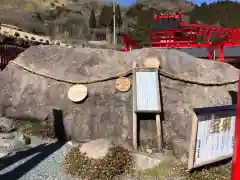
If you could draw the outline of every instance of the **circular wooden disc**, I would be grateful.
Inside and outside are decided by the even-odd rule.
[[[131,82],[128,78],[122,77],[121,77],[117,79],[116,82],[116,89],[117,89],[122,92],[124,92],[128,91],[131,87]]]
[[[144,66],[147,68],[159,68],[160,64],[160,60],[159,62],[158,58],[147,58],[144,62]]]
[[[87,94],[87,87],[83,85],[75,85],[71,87],[68,92],[68,97],[71,101],[75,102],[79,102],[86,98]]]

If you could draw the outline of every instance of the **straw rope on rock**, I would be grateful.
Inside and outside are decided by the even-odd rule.
[[[116,88],[116,80],[120,77],[125,77],[132,81],[132,71],[133,59],[138,64],[143,64],[146,59],[150,57],[155,57],[159,60],[161,67],[159,73],[161,82],[162,98],[164,113],[163,129],[165,141],[167,145],[177,142],[176,137],[182,139],[184,145],[183,150],[177,150],[173,152],[179,152],[179,156],[186,156],[189,150],[184,147],[188,147],[190,139],[192,119],[196,118],[193,108],[233,104],[235,102],[234,95],[237,89],[238,76],[239,70],[228,64],[196,58],[175,50],[151,49],[146,48],[132,51],[128,53],[104,49],[78,48],[69,48],[58,46],[36,46],[28,49],[8,65],[6,69],[1,72],[0,97],[0,113],[9,118],[22,119],[22,117],[41,121],[47,120],[54,121],[52,110],[57,108],[62,110],[63,114],[64,128],[69,139],[81,142],[99,138],[113,137],[117,139],[127,140],[132,138],[132,90],[121,93]],[[140,121],[141,132],[139,140],[149,142],[156,136],[155,123],[154,118],[148,117],[144,117],[147,121]],[[76,84],[87,85],[88,97],[81,103],[72,103],[68,98],[68,91],[72,84]],[[174,148],[180,146],[170,146]]]
[[[120,80],[118,80],[119,82],[124,80],[126,83],[129,84],[126,79],[123,78],[123,76],[127,76],[132,74],[132,70],[130,70],[124,73],[117,75],[101,79],[97,79],[86,81],[75,81],[71,80],[61,79],[54,77],[48,76],[44,74],[39,73],[25,66],[19,64],[14,61],[11,61],[8,63],[13,64],[31,73],[41,76],[58,81],[59,81],[71,84],[88,84],[106,81],[116,79],[118,78]],[[205,86],[222,86],[226,85],[233,84],[237,83],[239,81],[238,79],[230,81],[216,82],[210,82],[208,83],[190,80],[172,75],[163,71],[160,68],[159,70],[159,74],[166,77],[167,78],[174,80],[180,81],[186,83],[195,84]],[[155,65],[154,65],[149,68],[151,68],[155,67]],[[148,67],[150,66],[145,66]]]

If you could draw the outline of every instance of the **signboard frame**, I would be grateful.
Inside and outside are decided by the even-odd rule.
[[[214,158],[204,161],[203,162],[199,164],[195,164],[195,156],[197,141],[198,125],[199,119],[197,118],[193,118],[192,123],[192,129],[190,143],[189,155],[188,164],[188,170],[189,170],[206,165],[212,163],[226,159],[231,158],[233,154]],[[203,108],[195,108],[194,110],[198,118],[201,115],[207,115],[211,114],[212,115],[222,112],[227,112],[234,111],[234,115],[236,115],[236,105],[228,105],[224,106],[209,107]],[[231,117],[233,117],[232,115]]]
[[[135,88],[133,90],[133,97],[135,97],[134,100],[134,109],[135,113],[161,113],[162,109],[161,109],[160,92],[160,79],[158,73],[158,69],[152,68],[143,68],[141,69],[135,69],[133,72],[133,80]],[[157,99],[157,110],[139,110],[138,107],[138,103],[139,103],[137,99],[138,88],[137,81],[137,73],[139,73],[140,72],[146,72],[144,73],[152,72],[156,73],[156,87],[155,91]]]
[[[231,180],[239,180],[240,178],[240,157],[240,143],[239,139],[240,137],[239,133],[240,127],[240,81],[238,82],[237,99],[236,114],[235,133],[234,142],[234,146],[232,160],[232,167],[231,176]],[[239,75],[239,80],[240,78],[240,73]]]
[[[137,65],[134,61],[133,68],[133,86],[132,84],[133,90],[133,145],[135,150],[137,150],[138,146],[138,121],[137,114],[140,113],[152,113],[156,114],[156,119],[157,139],[157,143],[160,150],[162,150],[163,146],[162,128],[161,123],[161,119],[160,114],[162,110],[162,107],[160,97],[161,99],[160,82],[159,73],[157,68],[143,68],[139,69],[135,67],[137,67]],[[154,72],[156,76],[155,89],[155,90],[157,94],[155,97],[157,100],[157,105],[158,107],[154,110],[140,110],[142,111],[137,110],[137,90],[138,92],[137,85],[137,77],[136,77],[138,72]],[[145,91],[145,93],[150,93],[146,91]]]

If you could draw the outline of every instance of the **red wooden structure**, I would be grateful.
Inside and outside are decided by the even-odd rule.
[[[223,52],[223,47],[230,46],[240,46],[240,30],[233,28],[225,28],[217,26],[211,26],[196,24],[185,24],[182,20],[183,14],[180,13],[176,14],[171,14],[159,15],[161,16],[155,15],[153,18],[153,28],[145,31],[149,34],[150,47],[153,48],[208,48],[208,56],[211,60],[213,55],[214,50],[218,49],[219,61],[224,61]],[[129,51],[129,48],[141,48],[141,46],[133,41],[128,36],[123,34],[122,37],[122,41],[124,45],[123,51]]]
[[[14,59],[21,53],[26,50],[25,49],[25,48],[20,47],[13,45],[9,45],[1,44],[0,47],[0,69],[2,70],[8,65],[9,61],[13,60]]]

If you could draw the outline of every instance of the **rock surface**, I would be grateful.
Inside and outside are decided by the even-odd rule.
[[[27,148],[30,143],[31,143],[31,139],[30,138],[26,136],[21,133],[17,132],[14,132],[10,133],[0,133],[0,152],[1,156],[4,156],[10,153]]]
[[[77,104],[70,101],[67,96],[68,89],[71,87],[71,84],[58,81],[37,75],[24,70],[10,63],[2,73],[0,77],[1,82],[0,87],[0,113],[9,118],[23,119],[25,120],[29,119],[37,121],[52,120],[58,125],[63,118],[64,128],[69,139],[75,140],[81,142],[99,138],[114,137],[119,137],[125,140],[132,139],[132,94],[131,90],[125,93],[118,92],[115,88],[115,80],[104,81],[85,85],[88,87],[88,97],[84,102]],[[114,50],[82,48],[68,48],[57,46],[38,46],[29,48],[14,61],[38,73],[59,79],[75,81],[87,81],[97,79],[106,78],[124,73],[132,68],[134,59],[141,67],[146,57],[156,57],[160,59],[162,70],[177,77],[189,80],[208,83],[217,82],[223,82],[237,80],[238,76],[238,70],[228,64],[195,58],[184,53],[175,50],[153,49],[146,49],[134,50],[128,53],[115,51]],[[233,94],[236,93],[237,84],[221,86],[204,86],[173,80],[160,75],[161,81],[162,97],[164,112],[163,130],[164,132],[165,142],[169,145],[176,141],[175,136],[185,141],[184,148],[175,152],[180,152],[179,156],[184,157],[188,155],[188,149],[185,144],[189,145],[192,120],[196,118],[193,108],[233,104],[235,102]],[[155,137],[155,124],[154,117],[140,117],[140,119],[146,119],[149,121],[140,121],[141,131],[140,138],[147,141]],[[62,115],[53,115],[53,109],[61,109]]]
[[[14,128],[14,121],[11,119],[4,117],[0,117],[0,134],[2,132],[3,133],[7,133],[13,130]]]
[[[164,159],[164,157],[160,155],[158,157],[154,157],[144,154],[137,153],[133,153],[134,160],[136,164],[134,165],[136,165],[136,169],[141,170],[145,170],[154,168],[154,167],[159,165]]]
[[[99,139],[95,140],[85,143],[81,146],[80,151],[81,153],[85,153],[88,158],[99,159],[104,158],[108,153],[110,148],[114,146],[113,145],[112,142],[105,139]]]

